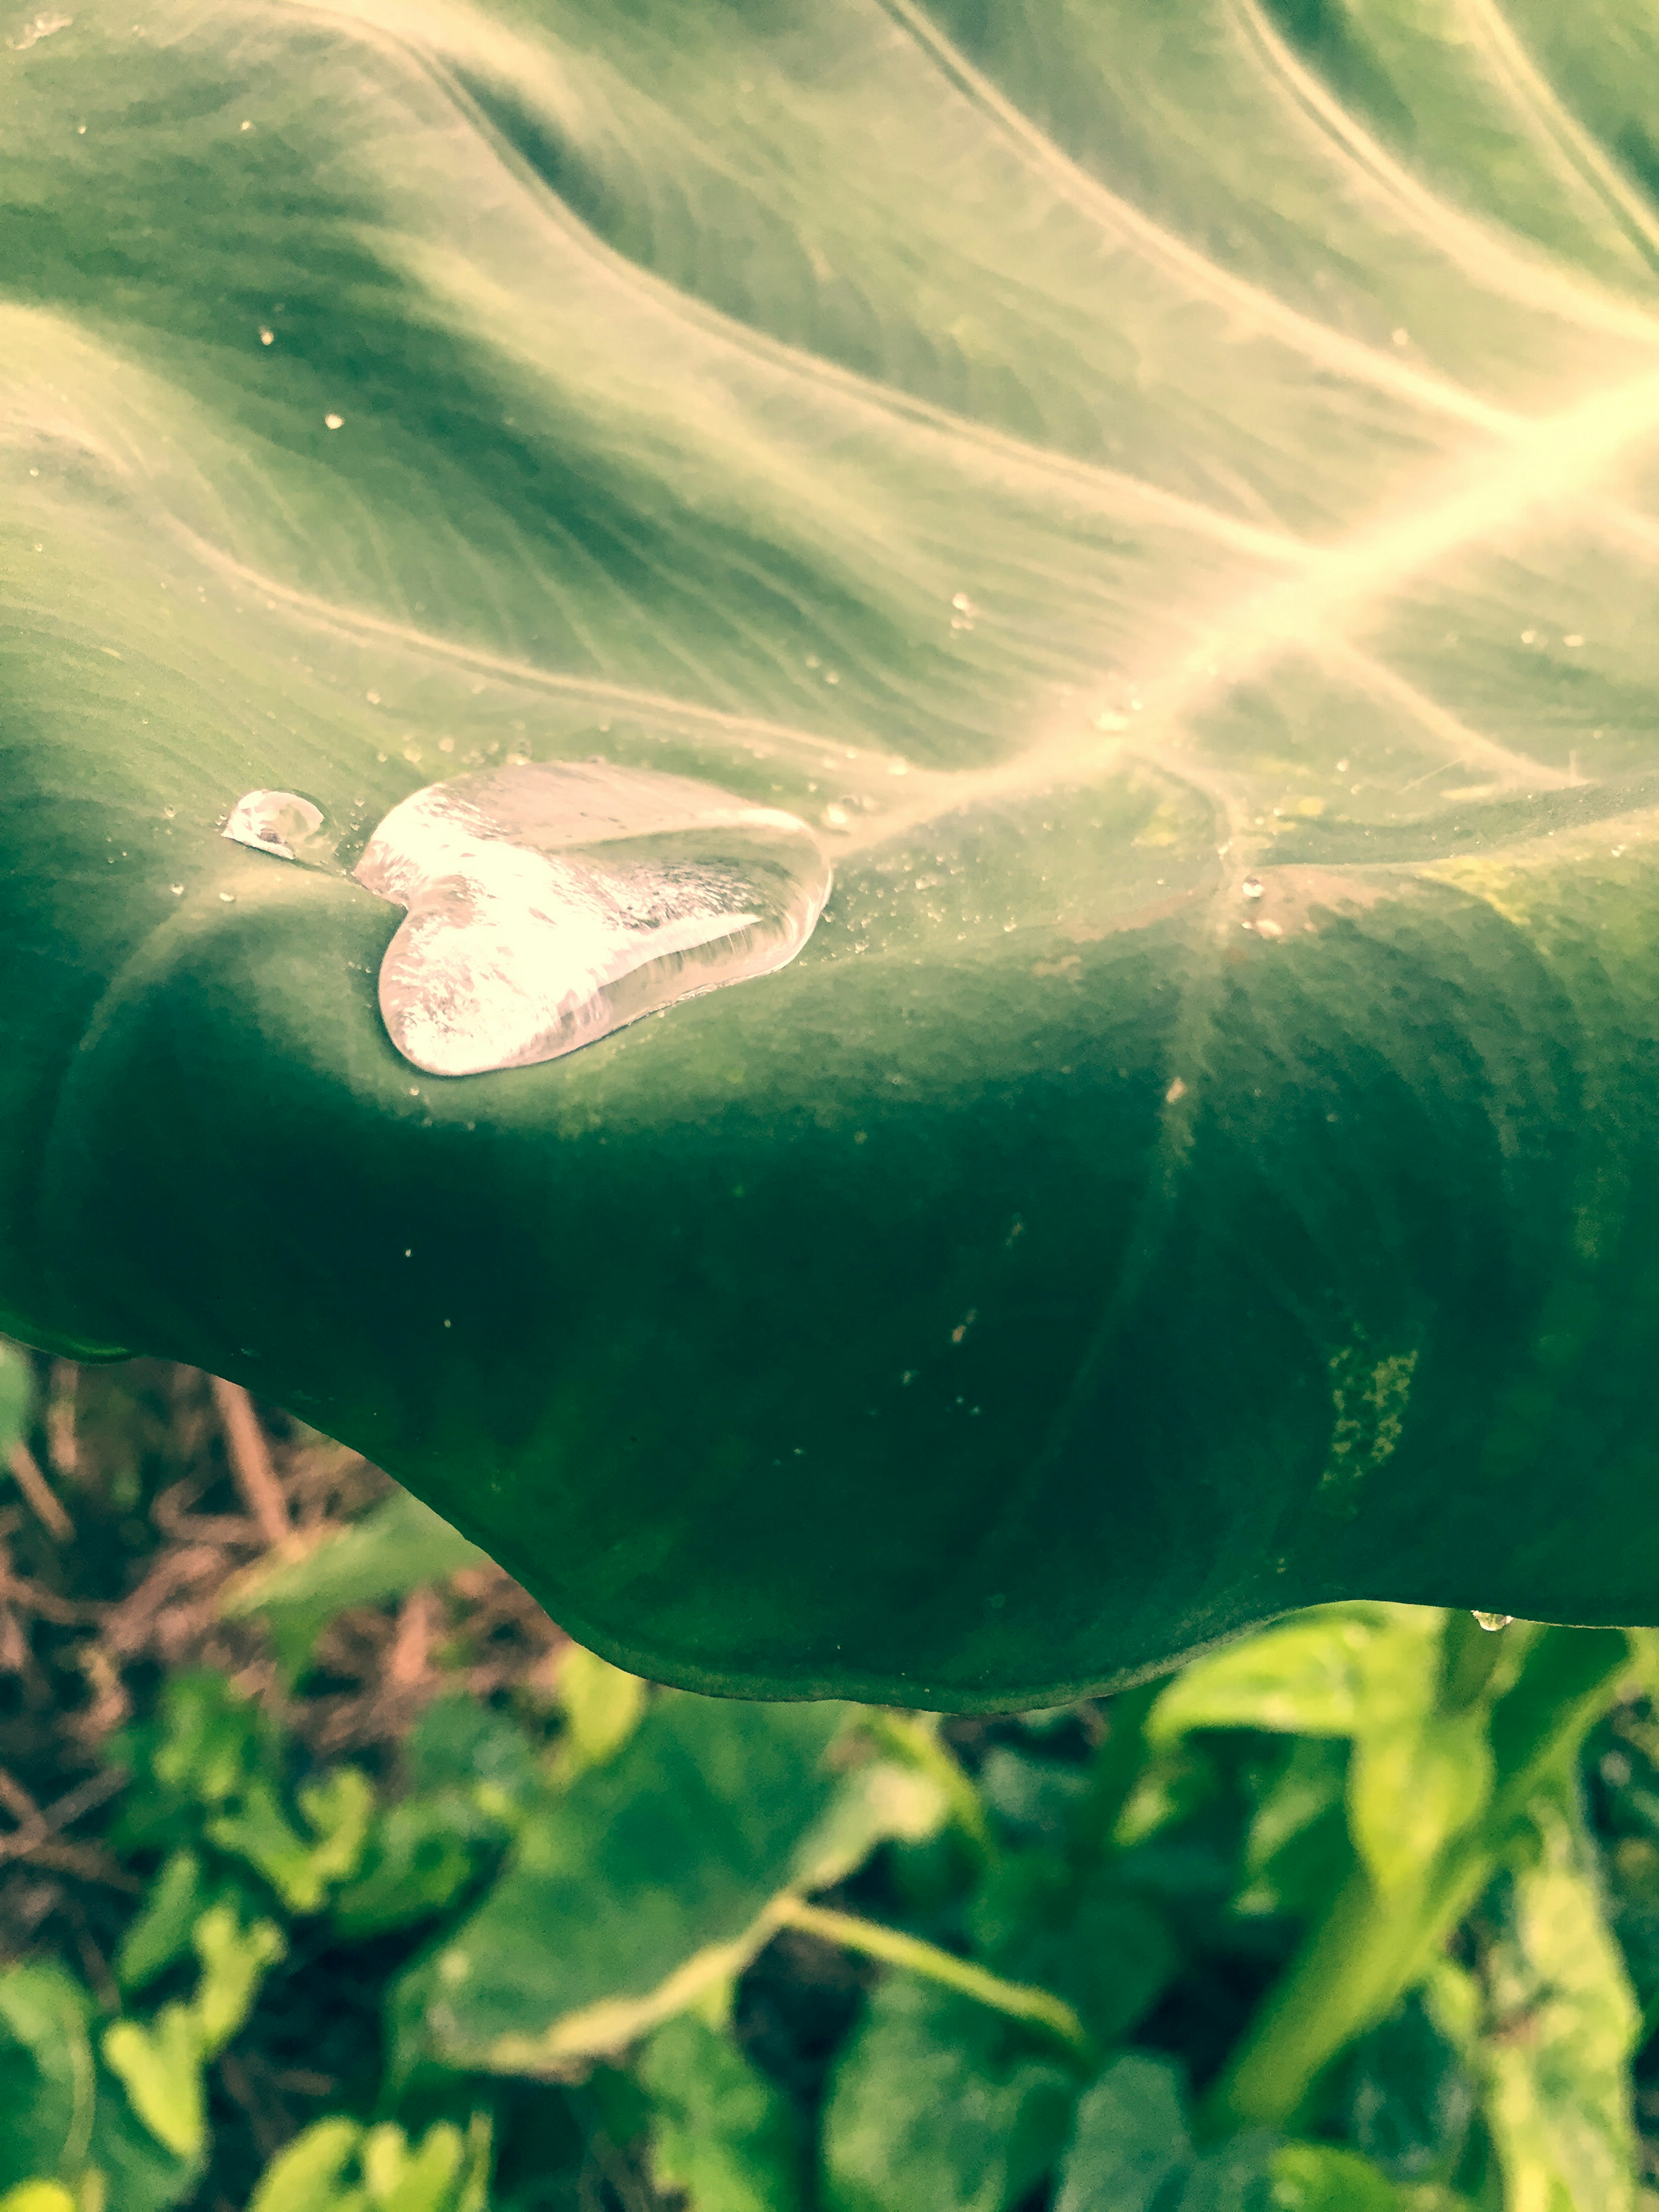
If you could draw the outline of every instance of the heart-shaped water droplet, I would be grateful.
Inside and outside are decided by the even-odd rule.
[[[380,824],[353,873],[368,890],[409,909],[381,961],[380,1007],[394,1044],[413,1065],[431,1074],[457,1075],[525,1066],[561,1056],[673,1001],[783,967],[806,942],[830,892],[830,870],[811,832],[796,817],[680,776],[601,764],[543,763],[483,771],[423,788],[396,806]]]
[[[324,817],[315,804],[294,793],[259,788],[246,793],[234,804],[220,832],[226,838],[284,860],[294,860],[298,850],[321,825]]]

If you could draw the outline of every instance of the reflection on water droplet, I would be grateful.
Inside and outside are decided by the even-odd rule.
[[[331,431],[337,430],[343,426],[343,417],[337,413],[330,412],[324,416],[325,426]]]
[[[292,860],[297,849],[322,825],[323,813],[310,801],[291,792],[254,789],[238,800],[226,821],[221,834],[227,838],[284,860]]]
[[[1472,1616],[1481,1629],[1491,1632],[1500,1631],[1510,1624],[1514,1617],[1506,1614],[1474,1610]]]
[[[456,1075],[530,1065],[558,1057],[679,1000],[783,967],[804,945],[830,893],[830,870],[809,829],[793,817],[690,780],[653,771],[565,763],[483,770],[416,792],[382,821],[354,872],[365,888],[409,909],[380,964],[379,1003],[391,1037],[405,1059],[431,1074]]]
[[[173,884],[169,886],[171,893],[175,896],[183,896],[185,886],[181,884]]]
[[[1259,901],[1263,896],[1264,887],[1260,878],[1253,875],[1243,878],[1241,886],[1241,896],[1250,901]]]

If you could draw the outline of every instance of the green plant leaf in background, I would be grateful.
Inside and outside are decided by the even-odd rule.
[[[405,1978],[392,2005],[398,2069],[407,2076],[428,2051],[450,2066],[553,2075],[627,2045],[740,1972],[774,1928],[768,1909],[784,1891],[836,1880],[863,1857],[877,1839],[860,1820],[850,1851],[843,1846],[840,1803],[848,1788],[825,1762],[847,1717],[836,1705],[769,1707],[672,1695],[659,1699],[611,1763],[583,1771],[563,1796],[525,1825],[507,1867],[485,1900]]]
[[[636,2071],[653,2105],[653,2178],[659,2191],[682,2193],[688,2212],[801,2212],[806,2148],[798,2119],[780,2092],[750,2064],[730,2039],[695,2014],[684,2014],[659,2027],[645,2045]]]
[[[1030,2047],[996,2014],[909,1977],[896,1974],[880,1984],[862,2025],[838,2063],[823,2119],[823,2196],[828,2212],[1004,2212],[1018,2203],[1052,2166],[1064,2141],[1078,2087],[1074,2073]]]
[[[0,53],[0,447],[5,1058],[0,1078],[0,1320],[50,1348],[164,1351],[244,1382],[377,1458],[629,1671],[711,1688],[993,1708],[1056,1701],[1301,1603],[1361,1595],[1594,1621],[1641,1619],[1659,1585],[1650,1344],[1659,1304],[1651,495],[1659,410],[1655,33],[1638,0],[1445,0],[1351,10],[1277,0],[467,0],[87,3],[29,21]],[[397,915],[348,872],[374,824],[411,790],[472,766],[592,757],[692,775],[810,821],[836,872],[831,905],[799,961],[543,1066],[421,1079],[380,1025],[374,980]],[[319,840],[288,864],[216,834],[252,787],[295,790],[322,812]]]
[[[1570,1817],[1557,1805],[1540,1808],[1538,1863],[1514,1876],[1505,1927],[1488,1960],[1488,2017],[1480,2058],[1488,2078],[1486,2112],[1512,2198],[1558,2204],[1566,2212],[1625,2212],[1637,2203],[1634,2140],[1627,2068],[1639,2020],[1624,1966],[1602,1918],[1593,1876]]]

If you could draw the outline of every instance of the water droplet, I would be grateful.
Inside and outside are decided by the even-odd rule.
[[[970,614],[973,611],[972,604],[969,596],[965,592],[959,592],[952,596],[951,605],[957,612],[964,615]]]
[[[183,884],[172,884],[169,888],[172,894],[175,896],[182,896],[185,888]]]
[[[394,1044],[414,1066],[451,1076],[531,1065],[561,1056],[682,999],[783,967],[805,944],[830,890],[830,870],[809,829],[793,816],[690,780],[651,771],[581,763],[529,763],[467,775],[413,793],[383,819],[354,872],[360,884],[409,910],[381,961],[379,1004]]]
[[[254,849],[291,861],[296,851],[322,824],[323,814],[312,802],[291,792],[254,789],[238,800],[223,825],[222,836]]]
[[[274,343],[274,331],[268,327],[261,326],[258,333],[261,344],[268,347]]]
[[[1243,878],[1241,886],[1241,896],[1249,901],[1259,901],[1264,894],[1264,885],[1259,878],[1250,875]]]
[[[1563,646],[1572,650],[1582,647],[1585,641],[1583,634],[1574,633],[1564,635],[1562,641]]]
[[[234,902],[234,893],[222,891],[218,895],[221,902],[230,903]]]
[[[1511,1623],[1513,1616],[1502,1613],[1474,1610],[1472,1616],[1481,1629],[1489,1632],[1501,1631]]]
[[[161,811],[164,817],[170,820],[176,817],[176,810],[173,805],[164,805]]]
[[[324,416],[325,426],[331,431],[337,430],[343,426],[343,416],[337,413],[330,412]]]

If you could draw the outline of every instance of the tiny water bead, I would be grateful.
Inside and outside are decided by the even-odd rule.
[[[381,962],[378,999],[389,1035],[405,1059],[429,1074],[459,1075],[532,1065],[562,1056],[676,1001],[782,968],[805,945],[830,894],[831,871],[811,830],[793,816],[684,777],[598,763],[525,764],[471,773],[416,792],[383,819],[354,872],[359,884],[408,910]]]
[[[254,789],[236,801],[220,833],[226,838],[283,860],[294,860],[299,849],[322,824],[322,811],[308,799],[290,792]]]
[[[1474,1610],[1472,1616],[1481,1629],[1490,1632],[1498,1632],[1510,1625],[1514,1617],[1502,1613]]]

